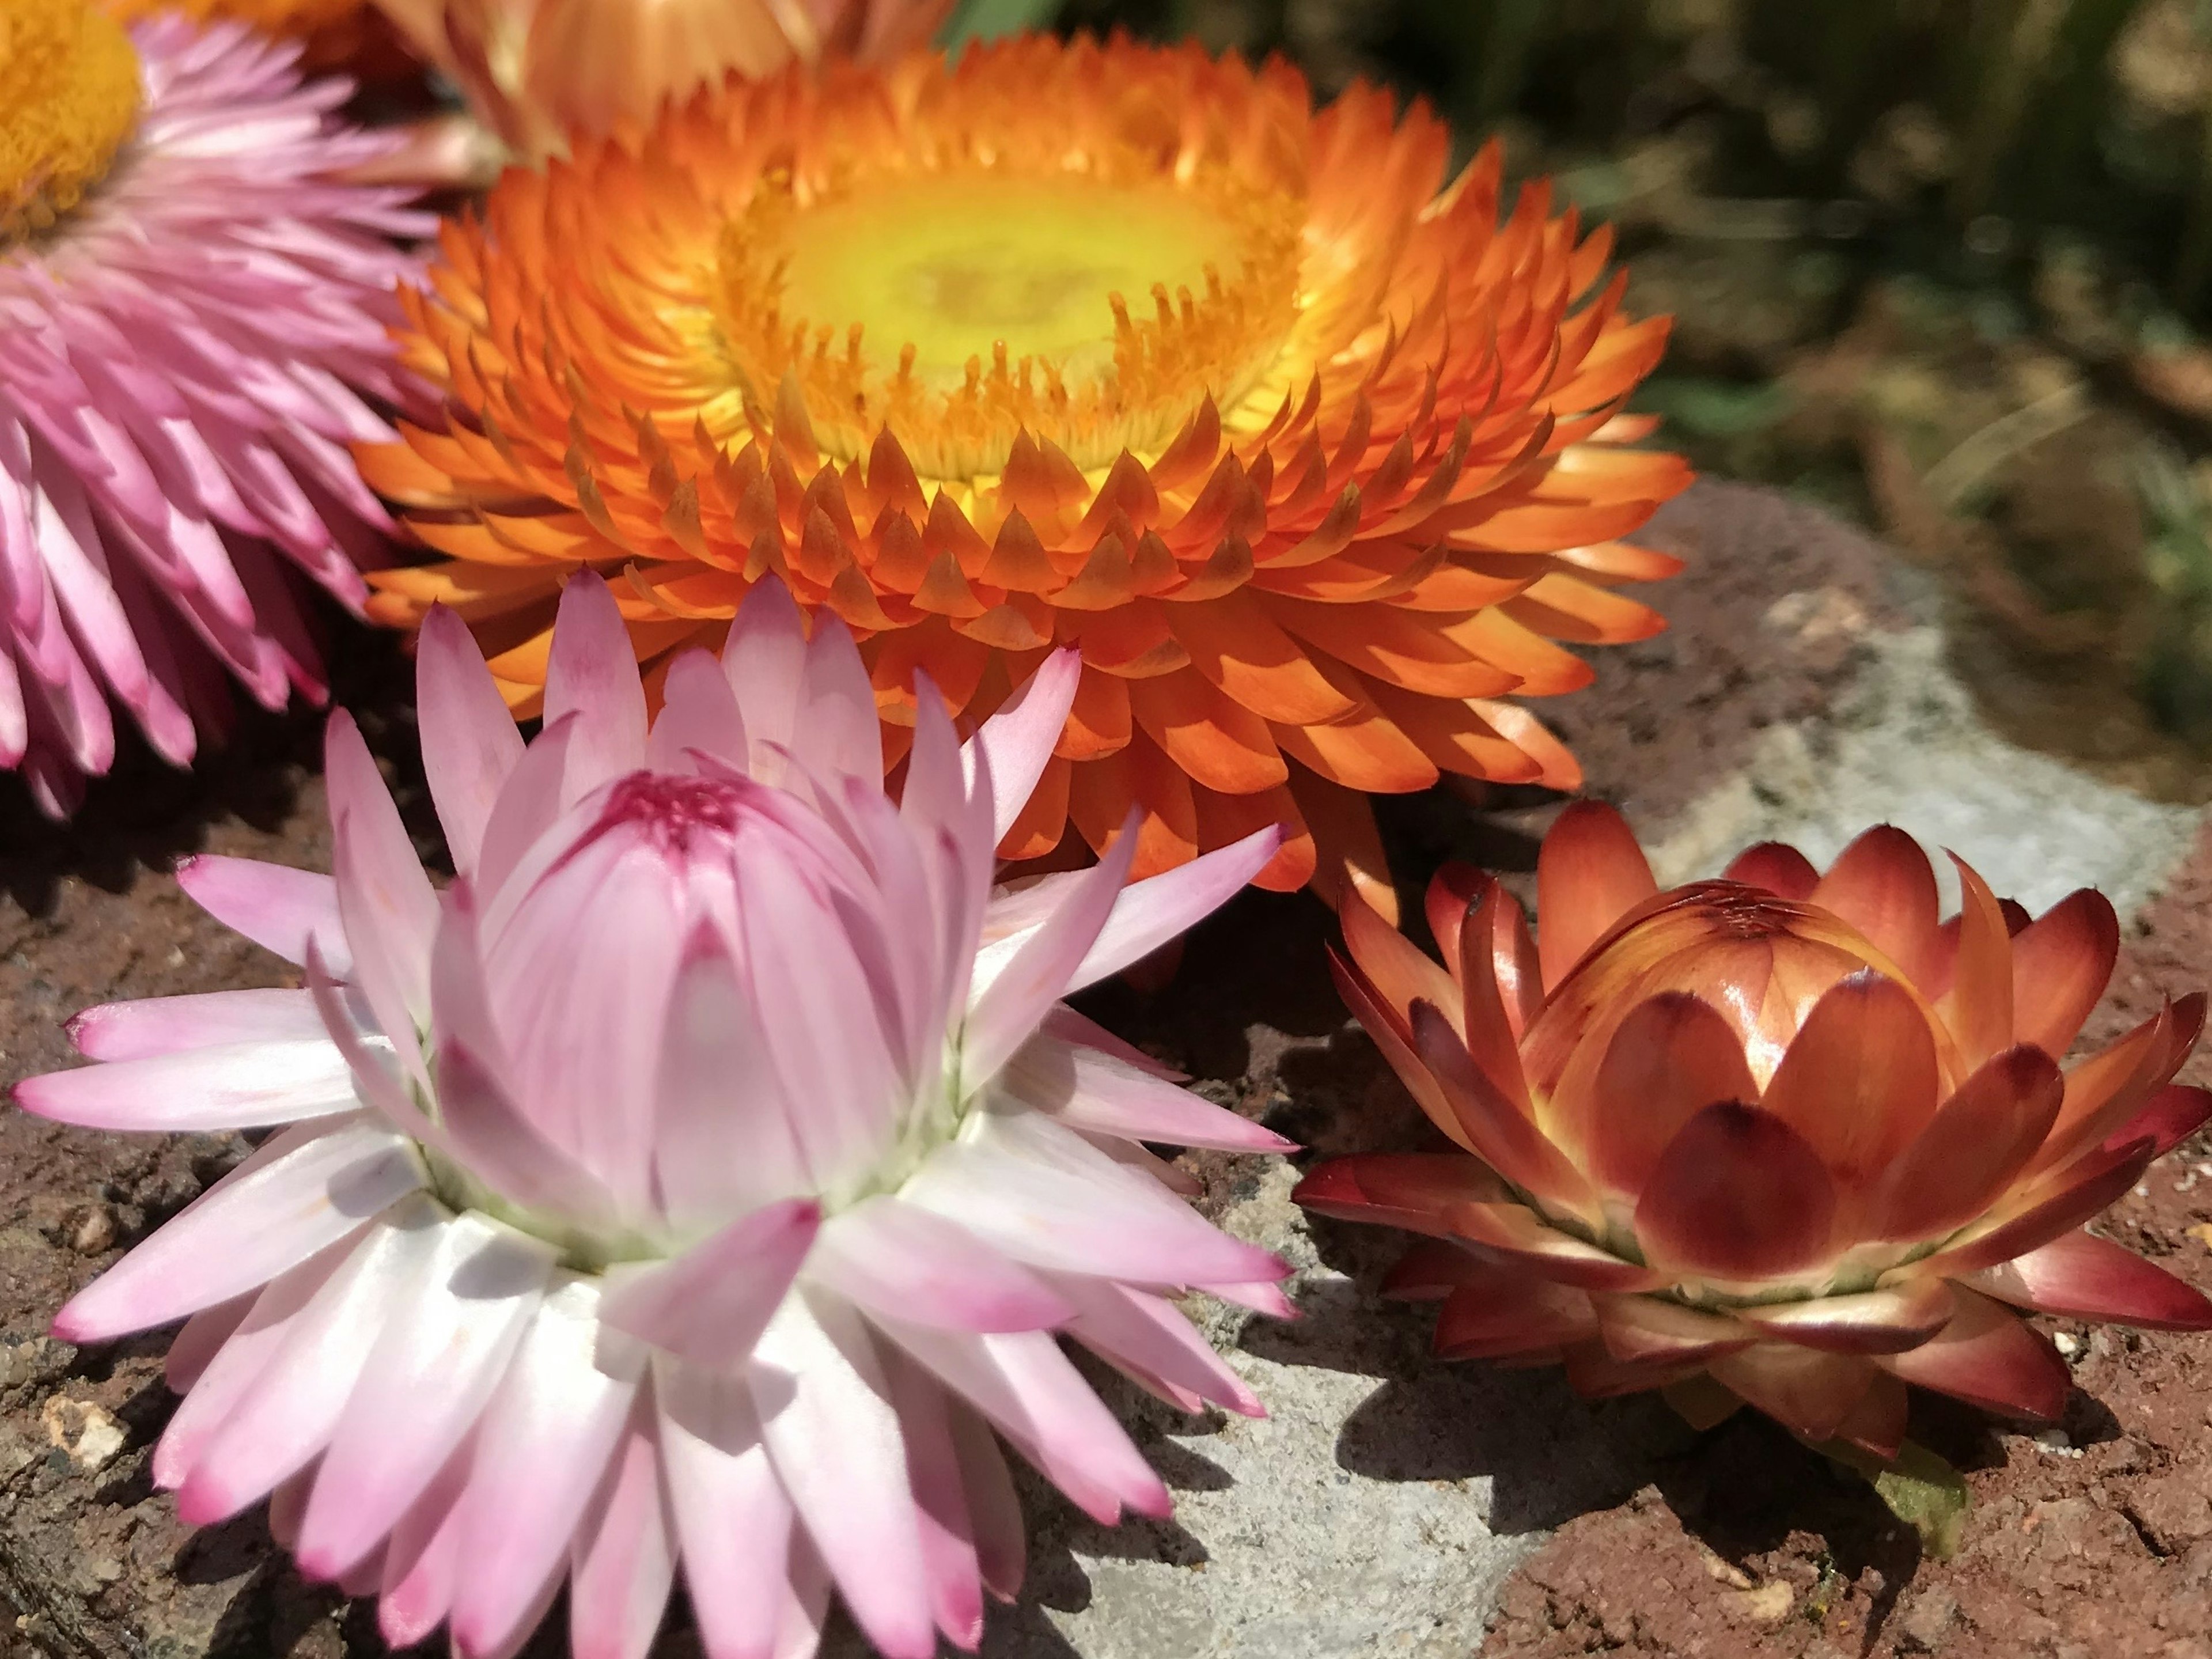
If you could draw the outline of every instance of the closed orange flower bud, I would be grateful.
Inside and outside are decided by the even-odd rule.
[[[2160,1328],[2212,1328],[2212,1301],[2083,1225],[2212,1113],[2212,1094],[2170,1083],[2203,1028],[2205,998],[2185,997],[2100,1052],[2061,1067],[2113,969],[2119,928],[2108,902],[2084,890],[2032,921],[1960,860],[1961,914],[1939,923],[1936,878],[1924,853],[1893,827],[1869,830],[1823,875],[1788,847],[1755,847],[1718,879],[1660,891],[1628,828],[1608,806],[1571,805],[1547,837],[1538,868],[1540,939],[1511,896],[1481,873],[1448,868],[1430,889],[1428,916],[1445,959],[1440,966],[1352,899],[1334,969],[1345,997],[1428,1115],[1464,1152],[1339,1158],[1311,1172],[1297,1194],[1314,1212],[1428,1234],[1391,1273],[1389,1292],[1443,1302],[1435,1343],[1444,1357],[1565,1362],[1571,1384],[1593,1398],[1657,1387],[1700,1426],[1748,1403],[1813,1443],[1840,1439],[1887,1459],[1903,1443],[1908,1382],[2033,1420],[2057,1417],[2069,1385],[2065,1363],[2015,1309]]]

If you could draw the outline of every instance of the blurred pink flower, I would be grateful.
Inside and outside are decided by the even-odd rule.
[[[1024,1528],[993,1428],[1095,1519],[1167,1513],[1169,1493],[1059,1347],[1063,1332],[1176,1406],[1261,1408],[1169,1299],[1188,1287],[1280,1314],[1282,1263],[1203,1221],[1140,1139],[1270,1152],[1287,1142],[1175,1086],[1168,1073],[1058,1002],[1152,951],[1237,891],[1275,849],[1274,830],[1125,889],[1131,834],[1098,866],[994,891],[992,853],[1048,760],[1079,672],[1062,653],[964,745],[926,688],[901,799],[884,794],[874,695],[850,635],[832,618],[805,636],[797,607],[773,580],[748,598],[722,654],[679,658],[653,722],[613,596],[588,572],[568,584],[553,638],[543,734],[525,746],[460,619],[437,610],[422,635],[419,690],[425,768],[459,878],[434,890],[352,721],[333,716],[327,758],[336,878],[211,856],[179,872],[187,891],[221,920],[307,969],[310,989],[224,993],[94,1008],[71,1027],[94,1066],[21,1084],[18,1102],[43,1116],[112,1130],[289,1126],[64,1308],[55,1330],[91,1343],[189,1315],[168,1365],[185,1398],[155,1452],[155,1474],[191,1523],[212,1524],[273,1493],[270,1523],[309,1574],[380,1595],[386,1638],[406,1646],[447,1621],[459,1655],[511,1654],[567,1578],[576,1655],[642,1655],[680,1562],[711,1659],[811,1653],[833,1583],[865,1633],[894,1659],[981,1639],[983,1588],[1010,1598],[1022,1577]]]
[[[357,564],[374,560],[388,519],[357,477],[347,445],[394,436],[371,402],[399,399],[403,386],[385,325],[398,316],[391,291],[416,263],[391,239],[428,235],[435,220],[405,208],[406,192],[340,182],[338,173],[388,154],[397,140],[347,128],[331,113],[348,94],[343,82],[302,84],[292,64],[298,48],[273,46],[240,26],[152,17],[129,33],[81,5],[41,3],[23,15],[52,39],[61,65],[42,69],[51,114],[23,107],[0,73],[0,140],[24,137],[61,151],[66,188],[12,204],[0,188],[0,768],[20,768],[43,809],[64,816],[115,755],[111,699],[125,708],[163,758],[182,766],[229,712],[223,669],[272,709],[296,690],[319,701],[325,684],[301,607],[302,576],[357,610],[365,594]]]

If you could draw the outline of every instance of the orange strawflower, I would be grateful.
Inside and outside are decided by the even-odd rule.
[[[1571,691],[1591,670],[1559,643],[1633,641],[1662,624],[1611,585],[1671,574],[1678,562],[1620,542],[1689,477],[1679,458],[1621,447],[1649,428],[1618,411],[1664,347],[1666,320],[1629,321],[1603,230],[1586,236],[1538,182],[1502,218],[1495,148],[1447,184],[1449,135],[1432,115],[1358,86],[1318,113],[1298,73],[1177,48],[1027,38],[987,49],[736,87],[672,114],[641,143],[590,143],[546,173],[508,173],[477,220],[449,226],[426,292],[409,295],[404,360],[445,392],[443,421],[362,456],[364,471],[446,561],[380,575],[377,614],[408,624],[440,600],[470,619],[517,714],[538,711],[557,585],[585,566],[616,581],[642,661],[718,641],[750,586],[769,574],[863,637],[891,766],[908,742],[918,672],[970,721],[987,715],[1054,646],[1079,646],[1085,672],[1052,766],[1002,851],[1014,860],[1052,853],[1069,824],[1102,851],[1138,805],[1140,875],[1279,821],[1291,833],[1262,884],[1291,888],[1312,878],[1323,837],[1322,890],[1381,866],[1364,793],[1421,790],[1445,772],[1573,788],[1573,757],[1508,695]]]

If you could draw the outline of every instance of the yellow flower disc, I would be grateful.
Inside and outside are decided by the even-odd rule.
[[[106,173],[136,123],[142,98],[137,55],[122,27],[81,0],[7,0],[0,8],[0,240],[42,230],[72,208]]]

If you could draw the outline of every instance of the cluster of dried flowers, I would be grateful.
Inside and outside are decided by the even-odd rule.
[[[1543,848],[1538,932],[1492,878],[1448,868],[1426,907],[1442,965],[1403,937],[1367,797],[1461,776],[1576,789],[1575,761],[1516,698],[1572,691],[1590,671],[1569,648],[1644,637],[1659,618],[1613,588],[1676,567],[1626,540],[1688,477],[1624,405],[1664,345],[1664,322],[1626,316],[1608,242],[1532,185],[1505,204],[1495,149],[1451,177],[1443,126],[1360,88],[1318,111],[1297,75],[1181,50],[1024,39],[950,60],[920,48],[945,8],[874,0],[639,5],[633,0],[8,0],[0,15],[0,758],[58,817],[115,758],[117,708],[173,763],[224,722],[232,682],[269,707],[325,690],[312,591],[416,630],[422,758],[454,875],[434,885],[349,719],[329,725],[333,876],[207,857],[179,878],[210,914],[300,968],[303,986],[95,1007],[70,1027],[92,1066],[20,1083],[26,1110],[105,1130],[270,1130],[244,1162],[61,1310],[57,1333],[88,1343],[182,1319],[154,1475],[196,1524],[261,1503],[306,1572],[374,1595],[395,1645],[444,1627],[469,1659],[515,1652],[565,1586],[579,1656],[641,1656],[680,1573],[711,1659],[811,1654],[832,1594],[894,1659],[981,1642],[985,1595],[1015,1595],[1024,1550],[1007,1445],[1098,1520],[1164,1512],[1168,1494],[1063,1352],[1066,1338],[1177,1407],[1261,1407],[1174,1304],[1194,1291],[1285,1316],[1284,1264],[1200,1219],[1150,1144],[1290,1151],[1060,1000],[1157,951],[1245,885],[1316,888],[1341,911],[1345,998],[1455,1152],[1341,1158],[1306,1176],[1310,1209],[1422,1233],[1385,1289],[1438,1301],[1441,1354],[1564,1365],[1587,1395],[1656,1389],[1701,1425],[1748,1403],[1811,1443],[1896,1458],[1911,1382],[2027,1419],[2057,1415],[2067,1372],[2017,1309],[2173,1328],[2212,1326],[2212,1303],[2084,1226],[2212,1112],[2212,1095],[2172,1084],[2204,1019],[2199,996],[2063,1070],[2115,963],[2113,913],[2085,892],[2032,921],[1960,864],[1961,913],[1943,922],[1927,857],[1895,830],[1871,830],[1823,877],[1787,848],[1753,848],[1720,879],[1662,892],[1617,816],[1570,806]],[[402,129],[350,125],[343,82],[300,78],[312,64],[442,71],[468,106]],[[478,206],[439,222],[414,202],[509,161]]]

